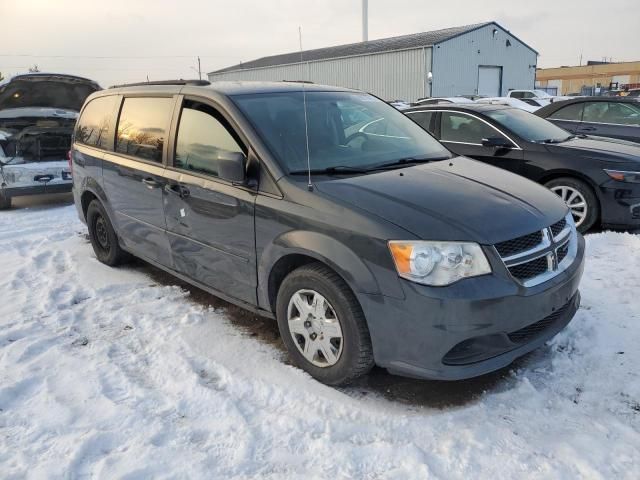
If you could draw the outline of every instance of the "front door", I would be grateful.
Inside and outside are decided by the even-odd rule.
[[[164,207],[168,234],[173,252],[176,270],[195,280],[224,294],[256,305],[257,276],[256,271],[254,216],[255,192],[243,186],[237,186],[219,177],[217,159],[221,151],[247,153],[247,149],[227,120],[211,105],[187,98],[183,101],[177,126],[175,146],[171,154],[172,159],[166,173],[168,182],[164,189]]]
[[[164,177],[163,152],[175,101],[173,97],[126,97],[121,107],[117,129],[115,153],[105,153],[103,164],[103,173],[104,187],[115,214],[116,229],[126,249],[137,255],[167,266],[171,266],[171,253],[166,231],[162,199],[165,181]]]
[[[452,111],[443,111],[440,115],[439,139],[445,146],[457,154],[473,158],[482,162],[520,174],[522,170],[523,151],[501,132],[491,125],[477,117],[462,112]],[[502,138],[511,144],[513,148],[500,148],[484,146],[482,141],[491,138]]]

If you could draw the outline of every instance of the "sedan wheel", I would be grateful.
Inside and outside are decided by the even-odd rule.
[[[569,186],[558,186],[550,188],[553,192],[560,196],[570,209],[577,227],[579,227],[583,224],[588,212],[588,206],[585,198],[578,190]]]
[[[596,195],[592,188],[585,182],[576,178],[570,177],[562,177],[547,182],[545,186],[558,195],[565,203],[569,207],[578,230],[582,233],[586,232],[597,223],[600,216],[600,205]]]
[[[313,290],[299,290],[290,299],[287,312],[289,331],[299,352],[313,365],[323,368],[329,367],[336,364],[341,356],[343,345],[343,337],[340,323],[332,306],[322,295]]]

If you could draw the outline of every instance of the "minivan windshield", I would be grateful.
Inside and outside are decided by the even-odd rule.
[[[307,172],[307,140],[309,149],[310,169],[315,173],[329,172],[359,173],[389,166],[450,158],[451,154],[430,135],[399,111],[371,95],[353,92],[306,92],[306,107],[307,129],[305,123],[304,95],[302,91],[238,95],[232,98],[251,123],[286,172],[292,174]]]
[[[565,141],[573,137],[571,134],[561,128],[546,120],[528,112],[513,108],[506,108],[486,111],[485,114],[497,122],[523,139],[531,142],[548,143],[557,143]]]

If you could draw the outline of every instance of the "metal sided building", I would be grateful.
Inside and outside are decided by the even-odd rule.
[[[308,80],[316,83],[353,88],[370,92],[386,100],[400,99],[414,101],[419,98],[464,95],[504,96],[511,89],[534,89],[537,60],[537,52],[495,22],[484,23],[350,44],[265,57],[212,72],[208,74],[209,81],[232,80],[280,81]]]

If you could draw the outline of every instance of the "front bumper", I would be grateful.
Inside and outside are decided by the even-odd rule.
[[[401,280],[405,298],[401,299],[365,294],[358,295],[369,326],[376,363],[395,374],[419,378],[455,380],[478,376],[507,366],[517,358],[537,348],[554,336],[568,324],[579,307],[580,297],[578,288],[584,267],[584,239],[578,234],[577,256],[571,266],[549,281],[530,288],[521,287],[508,277],[497,273],[488,276],[466,279],[448,287],[429,287]]]
[[[611,180],[600,186],[601,217],[601,222],[604,226],[616,228],[640,228],[640,184],[628,183]]]

